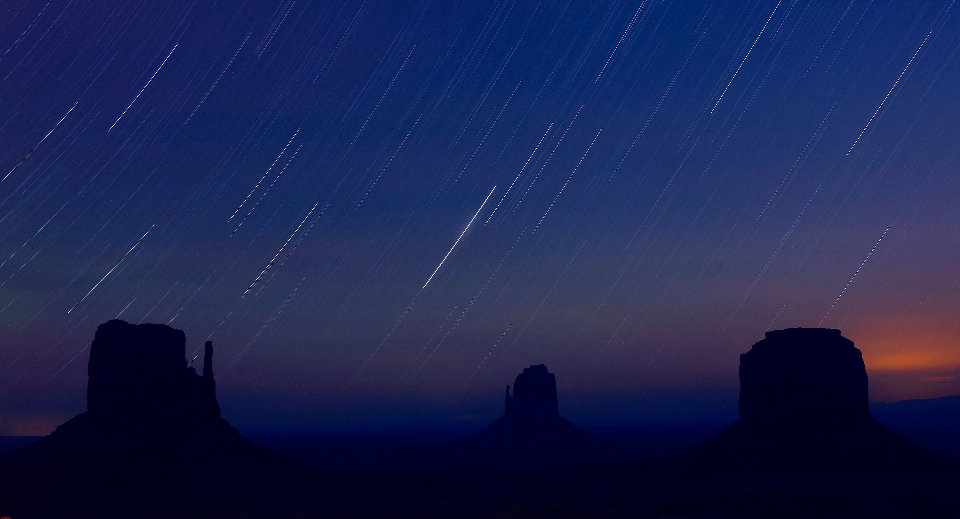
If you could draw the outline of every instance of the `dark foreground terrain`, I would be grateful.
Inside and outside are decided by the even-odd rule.
[[[181,485],[176,481],[88,481],[15,478],[0,480],[0,514],[14,519],[52,517],[198,517],[383,518],[393,517],[498,518],[638,517],[643,518],[742,518],[793,517],[934,518],[960,516],[960,471],[835,473],[747,474],[733,472],[679,473],[674,464],[676,453],[716,432],[717,425],[663,426],[590,429],[607,444],[615,446],[634,445],[634,451],[614,448],[604,459],[510,462],[463,459],[450,454],[467,432],[368,436],[325,434],[254,436],[257,440],[314,469],[297,481],[232,489],[228,481]],[[23,446],[27,439],[0,440],[1,449]]]
[[[509,468],[388,472],[358,475],[324,475],[298,489],[272,489],[268,492],[216,493],[178,491],[165,497],[162,486],[133,489],[128,485],[109,486],[93,482],[89,488],[72,485],[65,492],[21,502],[10,493],[30,496],[30,482],[22,480],[21,485],[4,485],[4,513],[12,517],[336,517],[351,518],[412,517],[482,518],[487,517],[822,517],[956,517],[960,507],[957,489],[960,478],[940,475],[902,477],[888,474],[808,475],[768,478],[757,476],[692,477],[660,474],[638,466],[595,465],[572,468]]]
[[[457,444],[480,431],[346,434],[325,432],[250,435],[254,440],[316,471],[297,488],[264,488],[232,492],[148,485],[141,487],[124,482],[42,481],[0,480],[0,515],[15,519],[37,517],[193,517],[386,518],[390,517],[497,518],[639,517],[644,518],[765,518],[769,517],[804,518],[858,517],[867,518],[960,517],[960,473],[878,473],[766,475],[708,474],[693,476],[678,474],[662,461],[664,456],[674,455],[717,433],[725,424],[600,427],[586,428],[611,449],[605,459],[513,463],[464,460],[453,456]],[[960,433],[941,414],[951,409],[930,409],[935,403],[875,406],[874,413],[891,427],[925,447],[956,456],[960,451]],[[0,457],[27,445],[39,438],[0,437]]]

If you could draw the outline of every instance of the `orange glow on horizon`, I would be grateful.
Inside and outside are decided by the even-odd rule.
[[[953,320],[937,316],[912,315],[864,321],[844,332],[862,352],[867,371],[870,378],[871,397],[877,400],[897,400],[913,398],[930,398],[957,394],[960,389],[960,335]]]
[[[960,340],[952,326],[937,326],[937,322],[922,322],[917,318],[906,318],[897,320],[888,320],[881,324],[876,324],[863,330],[854,330],[848,335],[863,353],[865,363],[868,371],[894,371],[939,369],[960,367]]]
[[[68,420],[72,415],[41,413],[24,413],[5,416],[0,423],[0,436],[44,436],[50,434],[60,425]]]

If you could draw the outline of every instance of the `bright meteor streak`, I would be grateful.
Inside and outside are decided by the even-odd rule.
[[[496,189],[496,186],[493,187],[477,211],[468,223],[468,224],[436,268],[421,289],[421,290],[425,289],[446,260],[450,255],[472,224]]]
[[[414,297],[396,322],[394,326],[364,363],[353,377],[347,383],[348,386],[362,373],[371,360],[375,357],[403,320],[411,311],[414,305],[419,297],[457,245],[461,239],[470,227],[496,189],[495,185],[470,221],[466,227],[435,270]]]
[[[154,226],[151,226],[148,230],[120,259],[101,279],[96,285],[92,288],[67,312],[69,314],[99,286],[122,262],[142,241],[152,230]]]

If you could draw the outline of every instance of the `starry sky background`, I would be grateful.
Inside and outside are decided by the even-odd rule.
[[[960,116],[960,9],[951,2],[878,0],[616,1],[176,1],[94,2],[53,0],[0,3],[0,434],[43,434],[84,408],[87,350],[97,325],[110,319],[165,323],[186,331],[188,356],[213,339],[219,392],[225,417],[243,427],[416,427],[484,424],[500,415],[503,389],[527,364],[544,363],[558,376],[562,413],[580,424],[735,417],[738,356],[769,329],[799,326],[839,327],[864,353],[874,401],[960,394],[960,322],[956,319],[960,271]]]

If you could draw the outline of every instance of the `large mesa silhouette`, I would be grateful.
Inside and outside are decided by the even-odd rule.
[[[792,328],[766,332],[765,337],[740,357],[739,420],[686,453],[679,464],[682,470],[708,469],[713,470],[770,471],[819,470],[839,471],[926,469],[945,468],[954,464],[952,459],[921,447],[876,421],[870,414],[868,399],[868,378],[860,350],[837,329],[811,328]]]
[[[21,488],[6,491],[33,494],[36,503],[47,493],[62,501],[96,499],[93,495],[118,490],[116,497],[139,495],[166,496],[194,495],[201,498],[219,493],[283,487],[303,476],[303,469],[286,458],[246,438],[221,417],[213,373],[213,345],[208,341],[205,346],[202,376],[185,361],[185,333],[162,324],[130,324],[121,320],[112,320],[98,327],[89,352],[87,410],[59,426],[53,433],[1,460],[0,475],[7,483]]]

